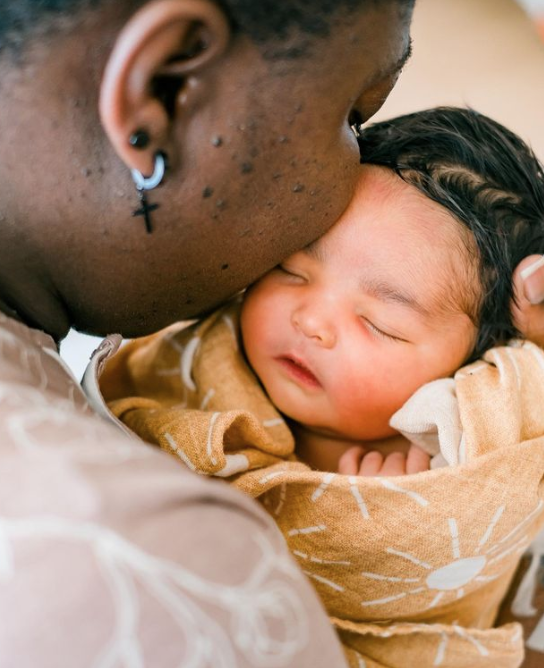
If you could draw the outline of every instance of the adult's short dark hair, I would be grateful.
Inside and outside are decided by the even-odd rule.
[[[334,17],[340,14],[396,2],[401,7],[411,8],[416,0],[214,0],[227,15],[235,32],[246,34],[258,43],[281,42],[296,32],[312,36],[327,36]],[[61,29],[67,24],[59,20],[77,17],[80,12],[96,9],[108,1],[126,4],[128,9],[134,9],[144,4],[145,0],[0,0],[0,50],[19,50],[29,35],[41,34],[48,29]]]
[[[331,20],[340,13],[348,14],[355,11],[387,4],[395,3],[402,7],[411,8],[416,0],[253,0],[216,0],[230,18],[234,28],[252,37],[253,41],[262,42],[273,40],[282,41],[295,31],[308,35],[319,36],[327,36],[330,30]]]
[[[487,349],[518,335],[513,319],[513,272],[520,261],[527,255],[544,253],[544,174],[542,165],[525,142],[502,125],[471,109],[441,107],[407,115],[369,126],[362,131],[359,141],[363,163],[383,166],[396,172],[402,179],[445,208],[472,233],[477,247],[481,288],[476,321],[479,332],[471,359],[478,357]]]

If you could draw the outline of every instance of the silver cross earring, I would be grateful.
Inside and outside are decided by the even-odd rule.
[[[139,216],[143,216],[147,233],[149,234],[153,231],[151,220],[151,213],[159,208],[160,205],[155,203],[151,204],[147,198],[147,191],[153,190],[160,185],[164,176],[166,167],[165,155],[161,152],[157,152],[155,155],[154,172],[150,177],[144,177],[141,172],[135,169],[131,169],[131,175],[136,186],[140,202],[140,208],[131,213],[133,217]]]
[[[166,167],[165,155],[161,152],[155,153],[154,169],[153,174],[149,177],[144,177],[142,173],[135,169],[131,169],[131,175],[136,186],[138,193],[141,207],[132,213],[132,217],[143,216],[147,233],[152,233],[151,213],[159,208],[160,204],[150,204],[147,198],[146,192],[159,186],[164,176]],[[138,150],[143,150],[149,145],[150,141],[149,133],[144,129],[136,129],[129,138],[129,144],[134,148]]]

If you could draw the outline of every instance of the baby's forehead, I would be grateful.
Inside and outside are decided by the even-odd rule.
[[[480,299],[479,256],[475,239],[471,231],[447,209],[390,170],[382,167],[364,165],[359,183],[350,207],[328,233],[305,248],[304,252],[322,263],[332,256],[340,267],[345,253],[360,259],[358,267],[364,280],[375,287],[381,285],[382,292],[390,285],[408,287],[427,310],[437,315],[454,312],[464,312],[473,317],[477,312]]]

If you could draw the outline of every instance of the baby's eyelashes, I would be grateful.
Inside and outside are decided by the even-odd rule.
[[[307,282],[307,277],[303,273],[303,272],[294,267],[282,263],[276,267],[276,270],[288,278],[295,280],[298,282]]]
[[[399,342],[406,342],[406,340],[388,333],[379,328],[364,316],[360,316],[366,328],[375,336],[384,340]]]

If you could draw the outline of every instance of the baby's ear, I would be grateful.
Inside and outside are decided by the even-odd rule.
[[[512,306],[512,312],[514,316],[514,324],[524,337],[539,345],[544,347],[544,255],[531,255],[520,262],[515,271],[513,278],[514,286],[515,302]]]
[[[183,116],[191,112],[206,95],[206,85],[199,76],[209,63],[223,54],[231,37],[230,28],[226,17],[217,4],[209,0],[159,0],[144,5],[127,23],[120,32],[105,69],[100,91],[100,114],[103,126],[116,152],[129,168],[149,176],[153,171],[155,153],[165,151],[169,158],[169,165],[175,164],[177,159],[173,136],[174,121],[183,121]],[[146,134],[145,146],[134,146],[129,140],[137,130]]]

